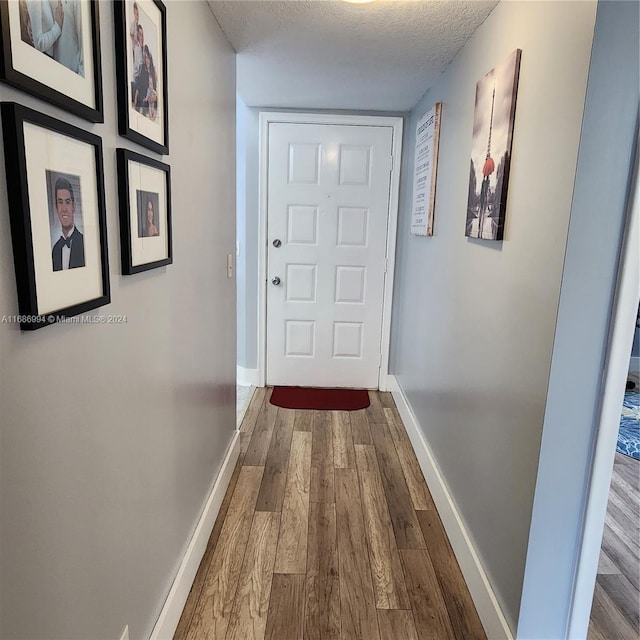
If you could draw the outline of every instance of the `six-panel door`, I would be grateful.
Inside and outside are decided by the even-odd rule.
[[[282,385],[377,388],[379,375],[391,166],[392,127],[269,123],[268,177],[267,385]]]

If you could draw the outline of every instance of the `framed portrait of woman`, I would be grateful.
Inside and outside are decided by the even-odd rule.
[[[168,154],[168,100],[166,39],[166,10],[164,4],[158,0],[116,0],[114,4],[116,48],[116,71],[118,102],[118,116],[119,134],[157,153]]]
[[[6,177],[19,311],[17,317],[23,330],[33,330],[64,320],[110,303],[110,296],[103,172],[102,140],[98,136],[15,103],[2,102],[1,109],[5,157],[13,160],[6,163]]]
[[[173,263],[172,262],[172,238],[170,172],[169,165],[125,149],[119,148],[117,152],[117,161],[122,271],[123,275],[131,275]]]
[[[7,83],[92,122],[104,122],[102,93],[98,3],[88,0],[0,0],[0,32],[2,40],[0,46],[0,79]]]

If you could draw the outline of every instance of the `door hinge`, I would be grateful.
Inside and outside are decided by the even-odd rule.
[[[394,168],[394,157],[392,154],[390,157],[390,172],[392,172]]]
[[[388,259],[385,259],[384,266],[384,273],[387,273],[388,269]]]

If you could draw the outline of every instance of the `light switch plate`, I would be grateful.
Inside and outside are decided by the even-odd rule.
[[[227,278],[231,279],[233,276],[233,255],[234,254],[231,253],[227,254],[226,268],[227,270]]]

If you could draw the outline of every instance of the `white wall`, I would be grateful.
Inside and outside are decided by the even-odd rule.
[[[413,111],[405,151],[393,318],[392,370],[409,401],[471,537],[509,624],[515,630],[518,616],[551,357],[596,8],[595,2],[502,2],[493,12]],[[473,241],[464,237],[476,82],[518,47],[522,52],[504,242]],[[418,118],[436,101],[443,101],[434,238],[409,236],[415,126]]]
[[[235,69],[234,54],[204,2],[168,2],[167,6],[170,154],[165,159],[172,167],[174,265],[134,276],[120,277],[115,148],[121,146],[154,156],[117,135],[112,2],[100,2],[105,124],[92,125],[6,86],[0,86],[0,100],[15,100],[103,136],[104,166],[112,304],[95,313],[127,314],[127,325],[56,325],[23,335],[17,325],[0,324],[0,608],[0,638],[115,640],[128,623],[132,640],[148,637],[167,594],[235,428],[235,282],[225,278],[225,255],[235,249]],[[18,313],[4,176],[0,176],[0,315]]]
[[[246,166],[246,146],[242,143],[246,136],[246,118],[247,108],[238,94],[236,100],[236,247],[237,251],[236,262],[236,286],[237,344],[236,350],[237,358],[237,364],[241,367],[245,367],[246,357],[247,329],[247,301],[246,297],[247,285],[246,279],[248,258],[246,237],[247,233],[246,216]]]
[[[242,219],[238,218],[238,235],[242,240],[240,259],[245,273],[244,283],[238,283],[238,296],[241,297],[245,315],[239,319],[238,331],[243,333],[237,338],[244,349],[239,353],[238,365],[250,370],[255,370],[257,366],[258,332],[258,311],[257,300],[258,292],[259,180],[259,109],[247,108],[243,102],[238,111],[238,174],[242,176],[237,188],[243,192],[239,196],[243,202]]]
[[[639,3],[606,1],[599,3],[566,252],[549,383],[518,632],[518,638],[536,640],[564,637],[571,605],[577,558],[580,545],[602,390],[603,368],[608,349],[609,327],[635,147],[637,143],[638,103],[640,78],[639,31]],[[637,270],[639,247],[635,245]]]

